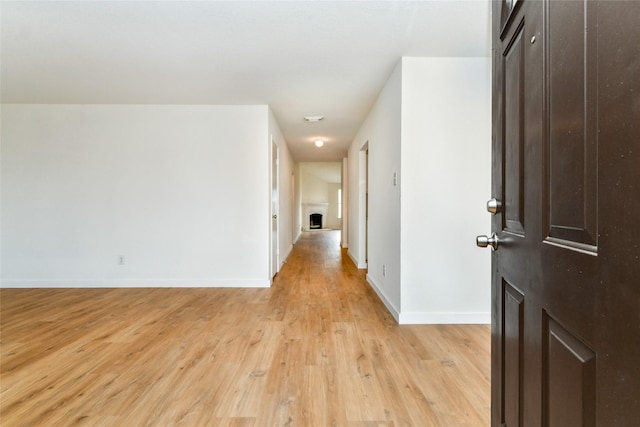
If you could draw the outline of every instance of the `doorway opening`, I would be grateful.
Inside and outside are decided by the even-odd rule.
[[[313,230],[342,230],[343,216],[341,212],[342,168],[342,162],[302,162],[300,166],[300,217],[301,221],[300,228],[301,232]]]

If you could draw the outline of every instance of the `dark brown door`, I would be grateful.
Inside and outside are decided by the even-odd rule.
[[[492,426],[640,426],[640,1],[502,1],[493,2],[493,196],[500,204],[491,224],[499,242],[492,256]]]

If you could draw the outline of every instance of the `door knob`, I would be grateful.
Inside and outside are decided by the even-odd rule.
[[[491,247],[493,251],[498,249],[499,240],[497,235],[495,234],[497,233],[491,233],[493,234],[489,237],[485,235],[481,235],[476,237],[476,243],[478,247],[484,247],[482,248],[489,246]]]
[[[495,198],[493,198],[488,201],[487,202],[487,211],[494,215],[500,211],[502,206],[502,203],[498,200]]]

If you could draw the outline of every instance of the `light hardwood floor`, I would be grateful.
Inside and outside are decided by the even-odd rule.
[[[0,289],[1,314],[0,421],[1,426],[61,426],[65,425],[124,426],[488,426],[490,419],[490,328],[486,325],[397,325],[338,243],[338,232],[305,232],[270,289]]]

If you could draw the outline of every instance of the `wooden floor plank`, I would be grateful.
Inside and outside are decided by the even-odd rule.
[[[0,425],[5,426],[72,425],[105,426],[131,425],[146,426],[487,426],[490,418],[490,328],[486,325],[398,325],[366,282],[364,272],[356,269],[344,250],[339,249],[339,233],[330,231],[303,233],[270,289],[0,289]]]

